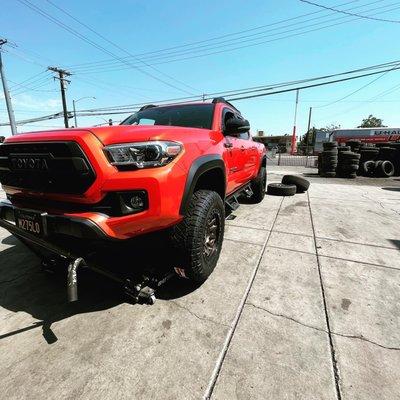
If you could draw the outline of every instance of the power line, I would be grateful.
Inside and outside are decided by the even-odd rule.
[[[223,50],[211,51],[206,53],[189,56],[181,58],[177,58],[159,62],[153,64],[156,65],[167,64],[167,63],[183,61],[214,55],[230,52],[241,49],[246,48],[257,46],[268,43],[270,43],[298,36],[328,28],[348,23],[354,21],[359,18],[355,18],[351,20],[336,23],[317,28],[312,29],[288,35],[273,39],[263,41],[246,45],[229,48],[226,48],[229,46],[222,46]],[[102,73],[107,72],[122,71],[128,69],[121,66],[118,68],[90,70],[76,71],[82,74]],[[388,12],[396,10],[400,8],[400,7],[397,7],[383,12]]]
[[[50,4],[57,9],[63,13],[68,16],[76,22],[90,31],[116,48],[134,58],[139,61],[143,65],[148,67],[160,74],[192,90],[196,91],[198,90],[173,77],[163,72],[151,65],[133,55],[128,51],[98,32],[86,24],[79,20],[64,9],[59,6],[55,4],[50,0],[45,0]]]
[[[393,68],[393,67],[384,71],[379,71],[369,72],[348,77],[322,82],[288,88],[287,89],[277,90],[267,92],[250,94],[246,96],[242,96],[234,97],[233,93],[231,97],[227,97],[227,101],[235,101],[242,100],[283,93],[300,90],[317,87],[334,84],[361,78],[378,74],[388,71],[392,71],[400,69],[400,67]],[[78,112],[78,115],[83,116],[106,115],[121,114],[127,114],[132,112],[134,107],[130,109],[118,110],[119,109],[109,110],[82,110]],[[18,121],[18,124],[25,124],[31,122],[36,122],[51,119],[60,118],[61,113],[51,115],[22,121]],[[1,127],[9,124],[0,124]],[[269,87],[265,89],[266,91]]]
[[[12,82],[15,84],[9,89],[12,89],[18,86],[25,86],[24,84],[28,83],[29,81],[29,84],[35,83],[37,80],[38,79],[34,79],[46,73],[46,71],[43,71],[30,77],[19,83]],[[42,78],[43,77],[39,78],[42,79]],[[33,78],[33,82],[32,80]]]
[[[360,91],[374,83],[378,80],[385,76],[387,74],[397,68],[394,67],[398,67],[400,64],[396,64],[393,68],[384,72],[379,76],[375,78],[369,82],[363,85],[359,88],[344,96],[334,101],[324,105],[313,107],[316,108],[323,108],[337,103],[340,102],[345,99]]]
[[[246,96],[230,98],[226,99],[229,101],[235,101],[253,98],[270,95],[278,94],[287,92],[295,90],[300,90],[317,87],[331,84],[338,83],[369,76],[374,75],[381,73],[382,72],[372,72],[353,77],[343,78],[326,82],[319,83],[308,85],[301,86],[294,89],[293,88],[276,91],[268,93],[256,94]],[[391,71],[400,69],[400,67],[396,67],[398,68],[387,70]]]
[[[32,3],[28,0],[17,0],[22,4],[54,23],[63,29],[67,31],[76,37],[87,43],[101,51],[123,62],[131,68],[135,69],[148,76],[154,79],[178,90],[187,93],[191,93],[158,77],[138,67],[131,64],[100,45],[85,36],[81,34],[77,31],[69,27],[59,20],[55,18],[43,10]]]
[[[361,104],[354,106],[339,113],[336,113],[324,119],[330,119],[336,117],[336,116],[346,114],[356,109],[358,109],[366,105],[365,104],[365,103],[369,103],[369,104],[373,103],[377,100],[376,99],[384,97],[400,89],[400,84],[395,85],[395,86],[385,90],[375,95],[367,100]]]
[[[12,88],[11,87],[13,96],[19,95],[25,93],[29,91],[42,92],[52,92],[55,90],[40,90],[39,88],[45,86],[49,83],[49,79],[50,75],[45,77],[44,77],[30,83],[30,85],[34,85],[35,86],[30,86],[22,84],[23,83],[17,84],[11,80],[9,81],[15,84]],[[21,86],[20,87],[15,89],[15,91],[12,89],[17,86]]]
[[[271,84],[267,84],[240,89],[220,91],[206,94],[208,99],[218,96],[223,96],[237,94],[243,94],[259,92],[297,84],[299,84],[336,77],[354,74],[378,69],[382,69],[392,67],[400,62],[399,60],[389,62],[356,69],[351,70],[338,73],[298,80]],[[143,103],[135,103],[131,104],[108,107],[85,110],[82,110],[87,112],[94,111],[102,111],[119,109],[136,107],[137,106],[143,105]],[[157,104],[165,102],[173,102],[197,100],[200,98],[193,96],[191,97],[187,97],[173,98],[155,101],[151,102]]]
[[[198,44],[206,43],[212,41],[218,40],[223,38],[235,36],[236,35],[253,31],[276,25],[293,20],[295,20],[307,16],[324,12],[324,10],[320,10],[300,15],[286,19],[263,25],[256,27],[251,28],[222,35],[210,38],[188,43],[171,47],[160,49],[155,50],[147,52],[135,54],[135,56],[139,57],[144,55],[155,54],[159,54],[159,53],[180,48],[189,47]],[[89,62],[78,64],[68,66],[72,68],[81,66],[94,64],[113,61],[114,60],[103,60],[96,62]],[[359,1],[360,0],[353,0],[336,6],[341,6]]]
[[[302,2],[328,10],[330,10],[339,13],[345,14],[351,16],[357,16],[355,17],[371,20],[384,22],[395,23],[400,23],[400,21],[398,20],[392,20],[384,19],[362,15],[341,10],[326,6],[306,0],[299,0]]]
[[[222,53],[258,45],[301,35],[306,33],[315,31],[337,25],[350,22],[358,18],[330,25],[326,25],[327,22],[342,20],[348,18],[348,16],[344,17],[336,18],[327,21],[311,24],[282,32],[262,36],[254,39],[238,40],[246,37],[239,37],[231,41],[227,44],[223,42],[214,44],[203,49],[198,47],[183,51],[165,54],[158,54],[149,58],[146,58],[147,61],[161,61],[158,63],[154,63],[154,65],[164,64],[171,62],[180,61]],[[118,62],[109,60],[107,61],[101,61],[104,65],[103,67],[95,68],[98,64],[92,63],[92,67],[90,62],[85,66],[74,68],[74,71],[81,73],[98,72],[107,72],[125,70]],[[254,43],[254,42],[262,39],[285,34],[303,29],[312,27],[320,24],[325,24],[325,26],[272,39]],[[369,12],[378,10],[400,4],[398,2],[387,5],[367,10]],[[282,29],[299,23],[299,22],[283,27],[271,29],[267,31],[258,33],[259,34],[271,31],[278,29]],[[355,8],[364,7],[381,1],[381,0],[355,7]],[[249,42],[251,43],[249,44],[232,48],[233,45]],[[203,54],[191,56],[191,54],[202,51],[207,51]],[[171,59],[171,57],[181,57],[187,55],[189,57]],[[212,50],[217,50],[221,48],[224,50],[209,52]],[[324,15],[323,17],[313,18],[314,19],[327,18]],[[383,12],[393,11],[393,9],[392,9]],[[300,23],[308,22],[306,21],[301,21]],[[119,65],[119,68],[114,68]]]

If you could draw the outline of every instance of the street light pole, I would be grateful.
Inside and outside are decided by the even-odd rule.
[[[75,128],[78,127],[77,120],[76,107],[76,103],[81,100],[86,99],[96,99],[96,97],[88,96],[80,98],[77,100],[73,100],[73,112],[74,116]]]
[[[77,126],[77,120],[76,111],[75,100],[73,100],[73,107],[74,119],[75,129]]]

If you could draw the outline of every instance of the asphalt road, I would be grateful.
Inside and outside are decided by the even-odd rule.
[[[88,271],[80,277],[80,302],[71,305],[66,302],[65,276],[63,272],[50,276],[40,271],[38,259],[6,231],[0,229],[0,399],[200,399],[208,395],[213,399],[363,399],[397,399],[400,389],[400,181],[358,179],[354,181],[321,178],[310,175],[312,183],[308,193],[285,198],[267,196],[258,206],[243,205],[235,212],[237,218],[227,223],[224,245],[219,264],[210,279],[197,289],[181,281],[171,282],[154,306],[128,305],[110,282]],[[310,173],[311,169],[271,167],[268,181],[278,181],[285,172]]]

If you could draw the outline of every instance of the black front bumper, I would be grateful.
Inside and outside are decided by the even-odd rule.
[[[50,238],[58,236],[66,236],[79,239],[92,240],[115,240],[106,235],[104,231],[93,222],[89,220],[85,219],[63,216],[47,214],[44,217],[47,229],[46,236],[44,237],[37,237],[17,227],[15,223],[14,211],[16,207],[12,203],[7,200],[0,201],[0,226],[6,229],[16,235],[25,238],[31,241],[32,238],[47,242],[46,237]]]

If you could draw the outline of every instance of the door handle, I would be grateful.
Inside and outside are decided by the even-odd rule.
[[[245,146],[241,146],[241,151],[245,151]]]
[[[224,145],[224,147],[228,148],[232,148],[233,146],[233,144],[228,142],[225,142]]]

